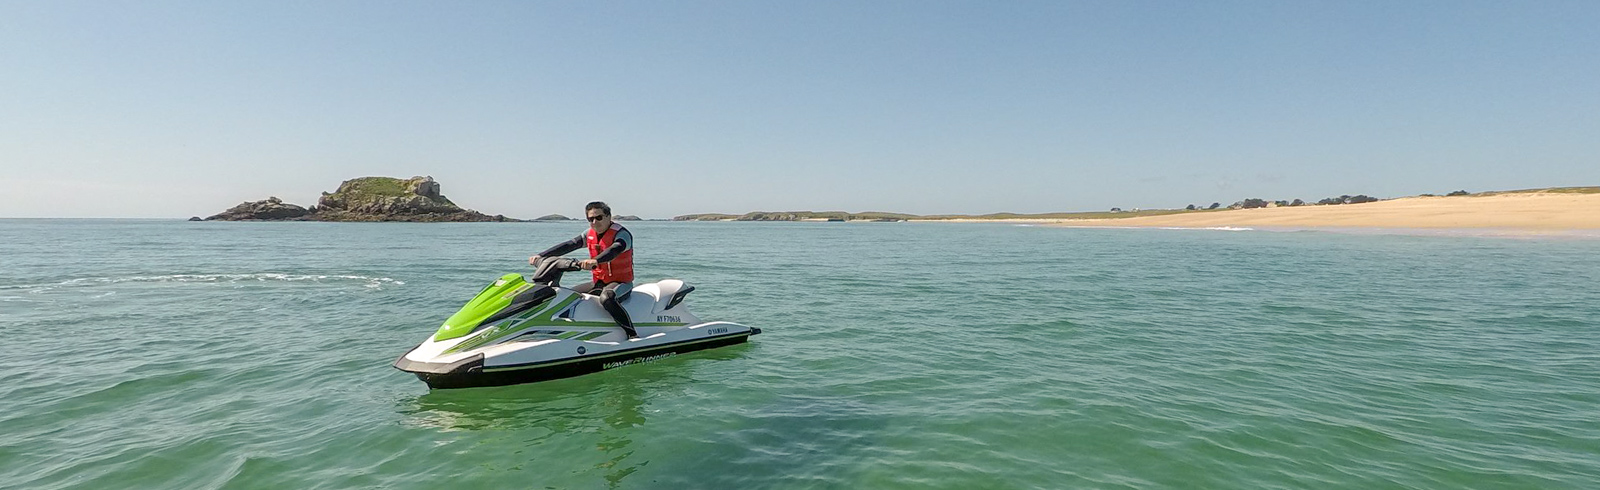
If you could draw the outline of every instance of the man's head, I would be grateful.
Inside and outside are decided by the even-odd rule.
[[[585,208],[586,216],[592,229],[597,233],[603,233],[612,224],[610,207],[602,201],[595,201],[587,204]]]

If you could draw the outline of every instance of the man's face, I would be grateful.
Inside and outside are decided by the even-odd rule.
[[[604,232],[610,226],[611,222],[610,216],[606,214],[600,209],[591,209],[586,212],[587,218],[592,229],[597,233]]]

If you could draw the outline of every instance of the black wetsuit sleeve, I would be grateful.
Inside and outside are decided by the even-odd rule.
[[[538,254],[539,256],[548,257],[557,257],[585,247],[585,235],[580,235],[573,239],[559,243]]]
[[[625,228],[616,232],[612,245],[602,251],[594,258],[598,262],[603,263],[611,261],[624,252],[632,249],[633,239],[630,232]]]

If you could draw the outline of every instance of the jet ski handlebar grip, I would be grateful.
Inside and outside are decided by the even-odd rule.
[[[562,258],[555,266],[564,271],[569,272],[581,270],[580,263],[577,261],[572,259]]]

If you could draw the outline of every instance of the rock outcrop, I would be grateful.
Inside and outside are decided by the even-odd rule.
[[[400,179],[385,177],[365,177],[344,181],[334,193],[324,192],[316,205],[308,209],[285,203],[274,196],[266,201],[248,202],[206,219],[231,221],[254,220],[363,221],[464,222],[521,221],[500,215],[487,215],[460,207],[441,194],[441,186],[430,177],[417,176],[410,179]]]
[[[301,218],[310,214],[307,209],[297,205],[285,203],[276,197],[270,197],[266,200],[243,203],[218,214],[205,218],[208,221],[215,220],[232,221],[287,220]]]

